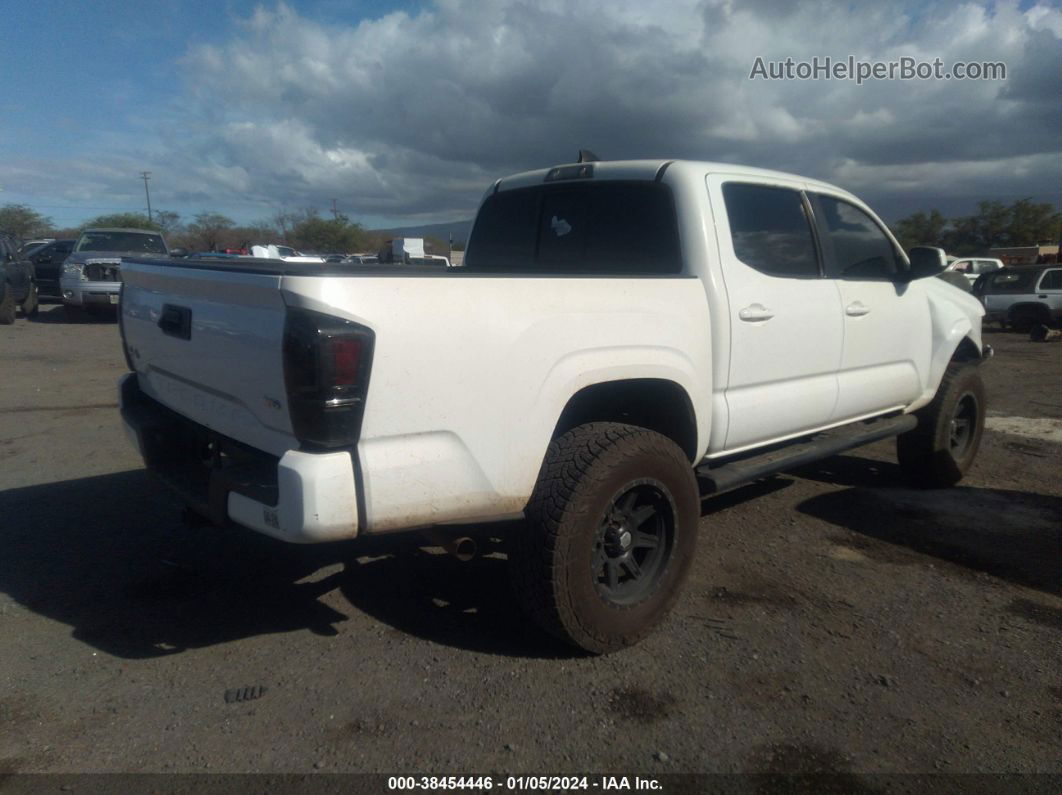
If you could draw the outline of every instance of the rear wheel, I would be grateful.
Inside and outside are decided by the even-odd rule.
[[[613,423],[594,423],[580,426],[557,439],[550,446],[527,512],[527,523],[513,540],[510,555],[514,591],[527,612],[544,629],[566,642],[592,653],[607,653],[633,645],[652,631],[668,613],[678,596],[694,554],[699,516],[699,493],[692,467],[682,450],[670,439],[645,429]]]
[[[953,362],[946,371],[936,395],[931,403],[916,413],[920,423],[916,428],[897,437],[897,451],[899,463],[905,475],[913,485],[924,488],[944,488],[958,483],[973,464],[982,436],[985,416],[985,400],[983,383],[977,365]]]
[[[1047,324],[1050,318],[1049,312],[1044,311],[1040,311],[1038,307],[1025,306],[1021,306],[1016,308],[1010,313],[1009,324],[1014,331],[1021,333],[1029,333],[1035,324],[1042,323]]]

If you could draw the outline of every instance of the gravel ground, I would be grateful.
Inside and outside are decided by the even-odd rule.
[[[706,502],[694,572],[671,619],[639,647],[601,659],[574,655],[524,623],[508,590],[504,558],[494,550],[467,565],[401,539],[369,546],[289,547],[249,533],[183,528],[178,503],[146,474],[119,427],[113,384],[124,368],[114,322],[67,324],[58,306],[44,306],[38,320],[0,328],[0,518],[0,773],[97,771],[424,772],[440,774],[609,772],[653,774],[691,772],[839,773],[857,787],[865,774],[892,772],[1062,772],[1062,448],[1007,418],[1062,420],[1062,344],[1037,344],[1015,334],[987,333],[998,354],[985,371],[993,417],[1019,433],[987,431],[977,465],[961,487],[943,492],[908,490],[900,479],[890,443],[880,443]]]

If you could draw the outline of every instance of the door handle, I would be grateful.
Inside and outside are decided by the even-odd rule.
[[[856,301],[846,307],[845,310],[846,315],[853,317],[857,317],[866,315],[871,311],[870,308],[864,305],[860,302]]]
[[[773,318],[774,314],[771,310],[758,303],[755,303],[741,309],[738,313],[739,318],[744,321],[750,322],[765,321]]]

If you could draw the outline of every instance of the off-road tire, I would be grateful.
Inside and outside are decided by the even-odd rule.
[[[39,294],[38,285],[32,284],[29,292],[21,304],[21,308],[24,316],[29,317],[33,317],[38,313],[39,307]]]
[[[959,482],[972,465],[983,434],[986,402],[983,383],[977,364],[952,362],[947,369],[933,401],[916,413],[919,422],[916,428],[897,437],[897,453],[901,470],[912,485],[922,488],[947,488]],[[958,445],[956,436],[958,425],[952,422],[964,423],[965,431],[960,436]]]
[[[679,446],[666,437],[646,429],[617,423],[590,423],[568,431],[550,444],[533,494],[526,511],[526,523],[512,534],[509,551],[511,576],[516,597],[530,617],[550,634],[589,653],[609,653],[631,646],[646,636],[662,621],[676,601],[694,555],[700,510],[699,490],[691,464]],[[603,595],[611,586],[607,559],[602,574],[595,572],[595,561],[603,559],[602,533],[616,531],[615,512],[631,493],[645,494],[659,506],[650,521],[660,535],[668,534],[670,541],[643,553],[646,580],[619,604],[613,595]],[[635,518],[647,505],[636,511],[630,503],[632,535],[645,538]],[[624,570],[625,586],[638,585],[636,576]],[[626,554],[635,555],[635,549],[629,546]]]
[[[10,286],[5,284],[0,284],[0,325],[10,325],[15,322],[16,312],[16,305],[13,293]]]

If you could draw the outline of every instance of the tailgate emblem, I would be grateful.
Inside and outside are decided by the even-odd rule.
[[[275,399],[268,396],[263,396],[263,402],[267,409],[268,408],[276,410],[279,410],[283,407],[280,401]]]

